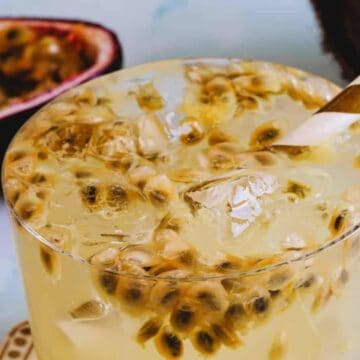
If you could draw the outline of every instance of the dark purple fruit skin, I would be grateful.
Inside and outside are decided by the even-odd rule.
[[[21,17],[0,17],[0,22],[5,21],[13,21],[20,24],[23,20],[25,23],[32,20],[48,22],[50,27],[52,22],[56,25],[57,22],[67,23],[75,25],[80,24],[84,26],[89,26],[101,29],[102,30],[109,34],[112,40],[113,50],[113,58],[107,66],[101,69],[90,77],[85,80],[86,81],[98,76],[121,69],[123,65],[123,53],[121,44],[116,34],[115,33],[99,24],[82,20],[53,18]],[[33,108],[25,110],[4,118],[0,118],[0,165],[2,165],[4,155],[11,140],[17,131],[32,114],[33,114],[48,102],[53,99],[49,99],[41,104],[33,107]]]
[[[332,54],[337,61],[341,68],[343,78],[349,81],[353,80],[360,73],[360,43],[359,39],[360,25],[360,1],[342,0],[310,0],[315,10],[318,21],[323,30],[322,45],[325,51]]]

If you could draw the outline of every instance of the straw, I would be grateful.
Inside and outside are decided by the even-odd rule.
[[[324,141],[330,137],[345,130],[351,125],[360,119],[360,76],[359,76],[334,98],[294,130],[273,144],[273,146],[314,146]]]

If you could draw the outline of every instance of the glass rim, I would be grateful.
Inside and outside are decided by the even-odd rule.
[[[181,276],[166,276],[146,274],[136,274],[126,271],[118,271],[92,263],[85,258],[64,250],[49,241],[19,216],[8,200],[5,191],[3,191],[3,196],[5,204],[10,213],[18,224],[34,238],[57,253],[81,264],[87,265],[91,268],[96,268],[103,272],[123,277],[147,280],[155,280],[159,281],[163,280],[180,281],[198,281],[231,279],[247,277],[269,272],[278,269],[310,259],[355,235],[360,232],[360,221],[352,225],[335,238],[322,244],[316,248],[305,252],[301,252],[299,256],[287,260],[285,259],[271,264],[248,270],[224,273]],[[253,61],[266,64],[280,65],[278,63],[269,61],[253,59],[245,59],[233,57],[187,57],[183,58],[175,58],[151,62],[126,68],[104,75],[95,78],[66,91],[66,92],[53,99],[38,110],[27,119],[17,131],[14,135],[5,152],[6,155],[19,130],[28,123],[34,115],[51,104],[64,95],[78,88],[90,83],[125,71],[130,69],[134,70],[157,64],[173,62],[200,62],[217,65],[226,61]],[[320,76],[293,66],[285,65],[288,68],[298,70],[311,76],[322,80],[339,89],[339,87],[331,81]],[[1,173],[1,183],[4,190],[4,172],[5,174],[4,155]],[[268,256],[259,257],[260,261],[269,257]]]

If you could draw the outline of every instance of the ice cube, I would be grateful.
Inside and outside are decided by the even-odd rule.
[[[121,334],[126,329],[121,329],[123,325],[121,319],[117,316],[115,312],[109,312],[106,316],[90,321],[79,321],[72,319],[64,319],[58,322],[58,326],[60,329],[74,345],[75,347],[85,349],[98,349],[100,342],[104,348],[114,346],[112,345],[118,341],[119,332]]]
[[[278,186],[274,176],[260,172],[246,173],[236,176],[214,180],[215,181],[206,182],[201,186],[194,187],[185,193],[185,199],[188,199],[191,205],[195,208],[203,207],[212,210],[217,213],[217,217],[229,217],[231,230],[233,237],[239,236],[262,212],[261,198],[265,195],[270,194],[276,190]]]

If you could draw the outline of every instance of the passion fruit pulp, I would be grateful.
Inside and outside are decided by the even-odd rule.
[[[0,160],[11,138],[28,117],[32,115],[38,108],[63,92],[83,82],[100,75],[113,71],[122,67],[122,51],[120,43],[116,35],[110,30],[98,24],[76,20],[23,18],[0,18],[0,132],[1,136],[0,147]]]

